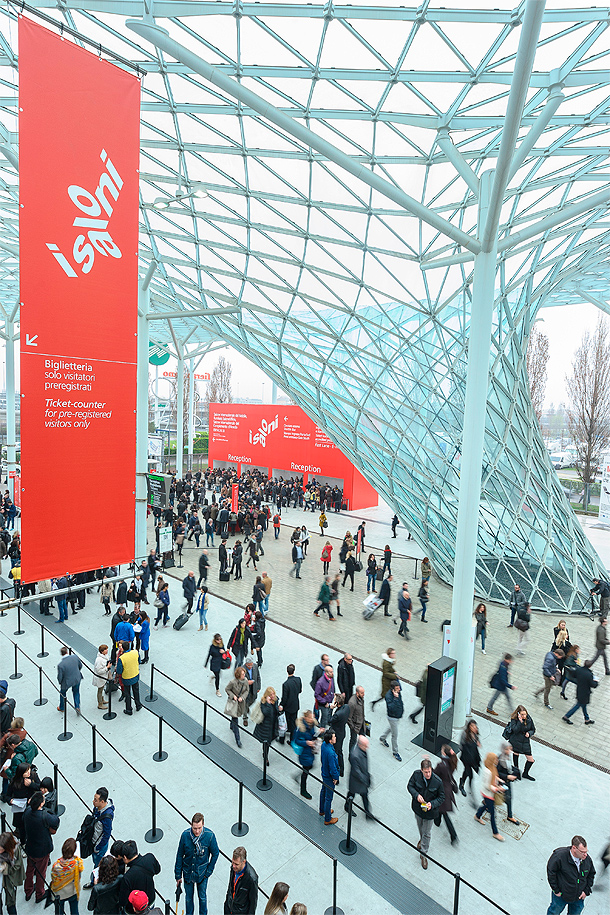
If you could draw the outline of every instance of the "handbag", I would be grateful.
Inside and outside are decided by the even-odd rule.
[[[261,702],[259,701],[251,708],[250,713],[250,717],[252,721],[255,725],[261,723],[264,719]]]
[[[524,619],[517,618],[514,623],[515,628],[516,628],[520,631],[527,631],[529,628],[529,624]]]
[[[497,806],[502,806],[505,802],[504,791],[496,791],[494,795],[494,804],[497,808]]]
[[[355,570],[358,572],[362,572],[363,568],[363,565],[361,561],[359,560],[358,560],[355,565]]]
[[[111,679],[108,679],[105,684],[104,691],[107,695],[108,694],[112,693],[118,690],[118,685],[116,681]]]
[[[328,528],[328,523],[329,522],[325,521],[322,526],[324,530],[325,529]]]
[[[364,722],[364,732],[365,736],[370,738],[371,734],[371,722],[366,720]]]
[[[153,606],[157,608],[157,609],[161,609],[164,605],[163,601],[158,596],[153,602]]]
[[[279,716],[278,721],[278,733],[280,737],[285,735],[287,731],[287,721],[286,716],[283,711]]]
[[[304,747],[293,739],[291,742],[291,746],[293,750],[298,757],[300,757],[303,751]]]
[[[231,653],[226,649],[221,656],[221,669],[226,669],[230,668],[232,660]]]

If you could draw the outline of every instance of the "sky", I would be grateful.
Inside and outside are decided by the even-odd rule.
[[[574,353],[580,344],[583,335],[586,331],[593,332],[601,312],[595,305],[583,303],[578,305],[557,307],[550,309],[543,309],[539,312],[537,328],[549,338],[549,360],[547,368],[548,373],[545,400],[545,406],[557,406],[568,399],[565,381],[565,375],[570,373]]]

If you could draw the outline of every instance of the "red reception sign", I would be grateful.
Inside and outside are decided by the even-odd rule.
[[[209,442],[208,459],[211,466],[220,461],[236,465],[240,471],[250,466],[265,469],[269,476],[281,476],[285,478],[303,476],[305,482],[311,477],[341,480],[343,491],[351,511],[378,504],[378,497],[376,492],[342,452],[333,443],[324,432],[301,408],[296,406],[237,404],[211,404],[209,409]]]
[[[23,17],[19,18],[19,45],[21,424],[22,577],[26,582],[128,561],[134,557],[135,519],[136,355],[138,259],[138,193],[140,80]]]

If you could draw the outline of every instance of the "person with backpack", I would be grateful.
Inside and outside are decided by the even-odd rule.
[[[489,685],[495,691],[486,709],[487,713],[497,717],[498,713],[493,710],[493,706],[495,702],[500,695],[504,695],[510,710],[512,713],[512,707],[509,694],[511,690],[516,690],[515,686],[510,684],[509,679],[509,669],[514,657],[510,653],[506,653],[498,669],[491,679]]]
[[[328,573],[332,555],[333,547],[330,541],[326,541],[326,543],[323,548],[321,554],[320,558],[323,563],[323,574],[326,576]]]

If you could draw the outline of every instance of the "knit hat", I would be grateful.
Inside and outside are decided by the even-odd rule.
[[[147,894],[141,890],[133,890],[129,895],[128,900],[135,912],[143,912],[148,908],[149,902]]]

